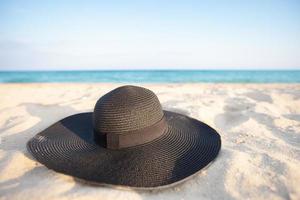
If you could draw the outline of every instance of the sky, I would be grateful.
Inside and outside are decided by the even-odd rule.
[[[223,1],[209,0],[205,1],[199,0],[142,0],[78,1],[74,0],[70,1],[54,0],[50,1],[28,0],[24,1],[6,0],[0,0],[0,70],[90,70],[113,69],[300,69],[300,0],[229,0]]]

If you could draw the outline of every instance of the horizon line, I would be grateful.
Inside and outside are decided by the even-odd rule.
[[[56,69],[48,69],[44,70],[36,69],[38,70],[33,69],[29,69],[15,70],[16,69],[8,70],[0,70],[1,74],[3,72],[83,72],[83,71],[87,72],[106,71],[300,71],[300,68],[282,68],[274,69],[266,68],[258,69],[254,68],[250,69],[206,69],[178,69],[174,68],[176,69],[62,69],[64,70]]]

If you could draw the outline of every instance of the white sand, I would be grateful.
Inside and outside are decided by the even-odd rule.
[[[72,114],[92,110],[95,102],[99,97],[119,85],[115,84],[0,84],[0,199],[41,199],[45,200],[60,199],[168,199],[172,200],[181,199],[300,199],[300,85],[292,84],[253,84],[249,85],[241,84],[185,84],[145,85],[156,93],[165,109],[183,113],[207,123],[219,131],[222,137],[222,149],[217,159],[211,165],[194,178],[178,186],[161,191],[145,192],[130,190],[129,191],[87,185],[71,177],[57,173],[36,162],[26,150],[26,142],[37,133],[60,119]]]

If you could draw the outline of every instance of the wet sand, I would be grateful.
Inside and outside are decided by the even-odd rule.
[[[179,185],[165,190],[148,192],[131,190],[123,190],[89,185],[72,177],[57,173],[36,162],[26,150],[26,142],[37,133],[66,116],[81,112],[92,111],[95,103],[99,97],[121,84],[0,84],[0,199],[75,199],[157,199],[280,199],[300,199],[300,84],[148,84],[142,85],[154,91],[158,96],[164,109],[185,114],[205,122],[217,130],[222,138],[222,149],[216,160],[206,169],[190,180]]]

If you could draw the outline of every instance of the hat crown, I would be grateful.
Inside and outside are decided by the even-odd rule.
[[[153,125],[160,121],[163,117],[163,113],[161,105],[156,95],[152,91],[145,88],[134,86],[122,86],[111,91],[100,98],[97,102],[95,106],[93,116],[94,130],[99,133],[109,134],[125,134],[131,131],[139,130]]]

